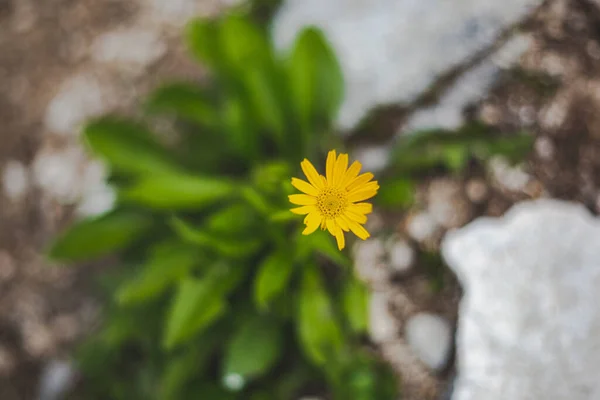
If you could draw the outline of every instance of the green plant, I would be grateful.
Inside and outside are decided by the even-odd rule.
[[[50,257],[64,261],[85,261],[118,252],[121,267],[102,278],[106,303],[103,329],[83,344],[78,357],[90,399],[210,399],[290,400],[307,390],[328,391],[335,399],[382,400],[395,397],[396,385],[388,370],[360,345],[366,326],[366,292],[348,268],[349,260],[322,231],[305,237],[290,211],[287,196],[293,189],[289,181],[303,157],[322,157],[324,146],[332,141],[331,126],[343,96],[343,80],[337,61],[320,32],[310,27],[302,32],[288,56],[276,54],[267,34],[242,15],[232,14],[215,21],[193,21],[185,31],[191,52],[211,71],[211,79],[202,85],[188,82],[173,83],[156,90],[147,101],[148,118],[155,114],[176,116],[178,134],[174,145],[163,144],[145,123],[109,115],[89,123],[83,133],[90,150],[110,167],[112,183],[119,193],[114,211],[79,223],[63,234],[50,248]]]
[[[493,128],[477,122],[470,122],[455,131],[441,130],[433,130],[413,133],[397,142],[391,153],[390,165],[380,179],[381,188],[375,202],[378,206],[391,208],[408,207],[413,203],[416,183],[420,177],[440,168],[445,171],[455,175],[462,174],[473,160],[484,163],[493,156],[504,156],[509,162],[516,163],[523,160],[530,151],[533,143],[533,136],[525,131],[509,135],[500,135]]]

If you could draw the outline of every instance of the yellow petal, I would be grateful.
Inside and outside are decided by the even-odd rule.
[[[365,184],[371,180],[375,176],[371,173],[365,173],[360,175],[351,181],[346,188],[349,192]]]
[[[357,177],[362,167],[361,163],[357,161],[354,161],[350,167],[349,167],[344,176],[340,184],[341,187],[344,188],[353,180]]]
[[[326,219],[324,218],[322,218],[321,224],[320,228],[323,230],[327,229],[326,228]]]
[[[348,209],[354,212],[362,214],[369,214],[371,213],[373,208],[371,203],[357,203],[355,204],[349,204]]]
[[[359,202],[373,197],[377,194],[377,190],[364,190],[360,191],[356,191],[355,193],[354,191],[352,195],[348,195],[348,201],[353,202]]]
[[[345,220],[339,216],[335,219],[335,221],[342,229],[343,230],[347,232],[348,230],[349,232],[349,227]]]
[[[334,220],[332,219],[326,219],[326,225],[327,229],[332,236],[335,236],[337,231],[337,225],[336,225]]]
[[[349,191],[348,193],[350,196],[355,193],[360,191],[373,190],[377,191],[379,188],[378,182],[376,181],[373,181],[366,183],[354,188],[354,189]]]
[[[342,230],[338,225],[337,230],[336,235],[335,235],[338,247],[339,250],[341,251],[345,246],[345,238]]]
[[[294,194],[288,196],[290,202],[297,205],[313,205],[317,203],[317,201],[316,197],[311,196],[304,194]]]
[[[353,221],[352,221],[345,217],[342,217],[345,219],[349,226],[351,231],[358,237],[364,240],[371,236],[370,235],[366,229],[359,224]]]
[[[303,192],[312,196],[318,196],[319,194],[319,190],[315,187],[307,182],[297,178],[292,178],[292,182],[291,182],[294,187]]]
[[[304,235],[308,235],[314,232],[319,226],[321,222],[321,218],[319,214],[315,212],[314,213],[310,213],[305,220],[306,226],[302,233]]]
[[[308,214],[313,211],[316,212],[316,208],[313,206],[301,206],[303,207],[299,207],[291,209],[290,210],[291,212],[295,214],[302,215]]]
[[[324,186],[320,177],[317,171],[313,165],[309,160],[305,159],[301,163],[302,170],[310,183],[314,186],[319,189],[323,189]]]
[[[328,154],[326,164],[326,177],[328,184],[333,185],[334,168],[336,161],[336,152],[335,150],[331,150]]]
[[[340,154],[336,161],[334,166],[333,181],[333,185],[336,186],[340,184],[346,172],[348,165],[348,154]]]
[[[345,212],[345,216],[349,219],[358,223],[363,224],[367,222],[367,218],[365,215],[356,213],[351,211],[352,210],[346,210]]]

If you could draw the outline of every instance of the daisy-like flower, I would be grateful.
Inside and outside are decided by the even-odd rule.
[[[355,235],[364,240],[370,236],[368,232],[362,225],[366,223],[368,214],[372,212],[372,204],[361,202],[376,195],[379,186],[377,181],[373,181],[373,173],[364,173],[359,175],[362,166],[360,162],[356,161],[348,168],[348,154],[341,154],[337,157],[334,149],[328,153],[326,164],[326,176],[320,175],[312,164],[305,158],[301,163],[302,169],[309,182],[292,177],[292,186],[306,194],[294,194],[289,196],[290,202],[302,207],[290,209],[293,213],[306,216],[304,220],[306,227],[302,233],[306,235],[313,233],[317,228],[326,229],[336,238],[338,247],[341,251],[345,246],[344,232],[352,231]]]

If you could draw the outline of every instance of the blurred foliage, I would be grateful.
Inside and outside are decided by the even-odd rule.
[[[454,131],[438,129],[411,133],[400,138],[393,149],[391,154],[390,165],[380,179],[380,191],[378,196],[375,200],[376,204],[382,207],[396,208],[400,207],[404,208],[410,206],[414,202],[415,185],[422,176],[432,171],[441,169],[451,174],[458,175],[466,171],[474,160],[483,164],[493,156],[501,156],[511,163],[517,163],[523,160],[531,150],[534,136],[527,132],[519,132],[508,135],[501,135],[493,128],[478,122],[471,122]]]
[[[220,399],[291,400],[308,390],[328,393],[332,399],[381,400],[396,398],[396,383],[390,372],[360,345],[366,328],[366,289],[353,277],[346,254],[338,251],[330,236],[319,232],[307,237],[300,234],[297,219],[288,211],[289,177],[297,173],[301,159],[323,157],[324,145],[332,140],[331,127],[343,97],[343,78],[335,57],[320,31],[309,27],[301,33],[288,55],[276,54],[267,34],[243,14],[231,14],[216,20],[195,20],[188,25],[185,36],[191,53],[210,71],[212,78],[203,84],[180,82],[169,84],[151,94],[146,104],[149,116],[172,116],[177,124],[176,144],[164,145],[146,123],[108,115],[88,123],[83,133],[90,151],[110,166],[111,180],[118,192],[118,203],[110,213],[77,223],[54,243],[49,253],[53,259],[65,261],[86,261],[117,252],[123,266],[103,279],[106,304],[103,328],[81,346],[78,360],[84,375],[88,399],[135,400]]]

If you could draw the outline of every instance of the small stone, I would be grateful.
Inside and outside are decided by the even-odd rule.
[[[393,340],[398,337],[399,331],[398,321],[390,311],[390,307],[388,293],[381,291],[374,291],[371,295],[369,306],[369,333],[372,340],[377,343],[387,342]]]
[[[387,243],[388,251],[388,259],[390,268],[397,273],[404,273],[408,271],[414,263],[415,257],[415,252],[414,250],[407,241],[394,237]]]
[[[21,200],[26,194],[29,188],[29,176],[27,168],[19,161],[9,161],[4,167],[2,179],[3,185],[3,192],[8,199],[14,202]]]
[[[83,184],[81,174],[81,167],[85,162],[85,156],[81,148],[77,147],[70,147],[62,150],[46,149],[39,152],[36,157],[33,164],[33,177],[36,185],[52,198],[64,204],[70,204],[76,201],[80,197]]]
[[[518,192],[522,192],[531,178],[523,169],[517,166],[511,166],[503,157],[497,156],[490,160],[489,165],[493,179],[501,186],[509,191]]]
[[[467,182],[465,186],[465,190],[466,194],[470,201],[476,204],[480,204],[487,200],[489,196],[489,189],[484,179],[472,179]]]
[[[423,242],[427,240],[432,238],[439,230],[439,226],[433,217],[429,213],[425,212],[419,212],[421,213],[414,214],[409,217],[407,221],[406,228],[408,235],[415,240],[419,242]]]
[[[97,77],[90,73],[76,75],[68,80],[63,82],[58,92],[50,102],[47,107],[45,115],[45,123],[48,130],[55,134],[68,136],[77,134],[80,126],[85,120],[99,115],[107,111],[110,106],[113,97],[106,84],[100,81]]]
[[[49,354],[55,349],[55,342],[50,330],[44,325],[37,323],[26,323],[23,327],[22,334],[23,342],[23,346],[29,355],[35,358],[47,356]]]
[[[8,376],[12,373],[16,366],[17,361],[14,354],[4,345],[0,343],[0,376]]]
[[[52,322],[52,330],[55,337],[60,340],[65,341],[70,341],[76,338],[79,331],[79,324],[76,316],[71,314],[61,314],[54,318]]]
[[[74,381],[75,372],[70,362],[60,360],[53,360],[45,366],[42,372],[40,379],[38,399],[41,400],[55,400],[63,398],[65,394]]]
[[[408,320],[405,327],[405,337],[408,344],[423,363],[433,370],[441,370],[446,366],[452,347],[452,331],[449,323],[443,318],[434,314],[424,313],[419,313]]]
[[[534,147],[535,151],[540,158],[546,160],[550,160],[553,158],[555,151],[555,147],[551,139],[546,136],[542,136],[535,140]]]
[[[99,62],[112,64],[116,66],[140,73],[160,59],[167,52],[167,45],[161,37],[158,32],[152,30],[136,28],[130,28],[128,29],[120,29],[102,34],[94,42],[92,46],[92,57]]]
[[[450,179],[436,179],[429,184],[427,196],[428,211],[436,223],[447,229],[459,227],[465,224],[471,219],[473,212],[471,203],[466,196],[460,183]]]
[[[385,263],[385,246],[381,239],[374,237],[367,240],[356,242],[354,249],[355,270],[360,280],[373,285],[386,282],[388,278],[388,272]]]

